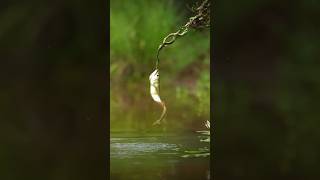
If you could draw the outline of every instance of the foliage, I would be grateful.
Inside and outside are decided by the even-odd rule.
[[[167,34],[175,31],[188,20],[188,16],[179,10],[182,9],[176,1],[150,1],[139,0],[135,1],[111,1],[111,32],[110,36],[111,54],[110,66],[111,80],[111,126],[112,130],[138,129],[141,130],[151,129],[147,126],[156,119],[161,110],[150,98],[148,76],[153,70],[155,65],[157,48]],[[209,30],[195,30],[191,29],[184,37],[162,50],[160,57],[161,61],[160,75],[161,75],[160,95],[166,103],[168,108],[168,122],[171,123],[171,127],[179,127],[184,123],[191,123],[200,119],[209,119],[209,99],[210,101],[209,84]],[[201,127],[201,121],[197,122]]]
[[[189,157],[205,157],[210,156],[210,151],[208,147],[201,147],[203,148],[199,148],[196,150],[188,150],[184,152],[187,153],[181,156],[182,157],[186,158]],[[205,125],[209,130],[198,131],[196,132],[200,133],[205,136],[206,139],[201,139],[199,140],[202,142],[210,143],[210,121],[207,120],[205,124]],[[201,136],[199,137],[201,138]]]

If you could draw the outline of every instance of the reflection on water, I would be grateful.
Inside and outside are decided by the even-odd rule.
[[[178,135],[146,135],[126,134],[119,133],[115,134],[111,134],[110,156],[111,160],[110,168],[112,180],[123,179],[129,180],[133,179],[146,180],[166,180],[177,179],[204,180],[209,179],[209,157],[187,158],[182,157],[185,153],[185,151],[208,147],[208,143],[200,142],[198,134]]]
[[[142,156],[146,154],[146,153],[150,153],[159,151],[163,151],[167,150],[169,151],[177,147],[175,144],[157,143],[114,143],[113,145],[112,143],[112,148],[117,149],[117,153],[113,153],[112,156],[112,157],[117,158],[128,158],[138,156]]]

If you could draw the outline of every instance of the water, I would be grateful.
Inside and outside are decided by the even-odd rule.
[[[131,134],[115,133],[111,134],[110,164],[111,180],[177,180],[181,179],[188,180],[204,180],[209,179],[209,165],[210,157],[184,157],[189,154],[185,151],[191,151],[201,149],[205,149],[209,147],[209,143],[200,142],[199,134],[177,134],[165,135],[153,134],[143,135]]]

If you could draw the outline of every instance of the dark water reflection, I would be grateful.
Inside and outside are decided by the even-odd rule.
[[[111,134],[110,154],[111,162],[110,166],[111,178],[113,180],[120,180],[124,179],[129,180],[133,179],[146,180],[164,180],[179,179],[202,180],[209,179],[209,157],[196,157],[198,158],[190,157],[186,158],[182,157],[185,153],[186,150],[194,150],[209,146],[209,143],[200,142],[199,134],[177,134],[165,135],[153,134],[143,135],[118,133],[116,134]]]

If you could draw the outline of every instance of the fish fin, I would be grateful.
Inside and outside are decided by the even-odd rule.
[[[156,121],[152,124],[153,126],[157,125],[161,125],[161,121],[160,120],[162,119],[160,119]]]

